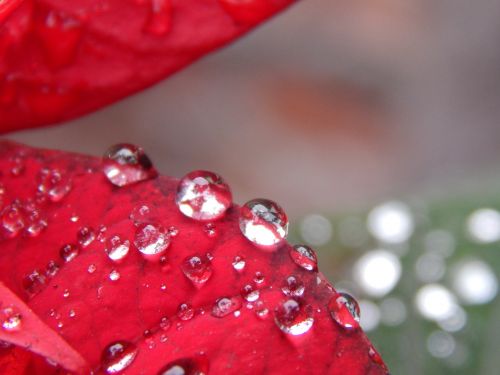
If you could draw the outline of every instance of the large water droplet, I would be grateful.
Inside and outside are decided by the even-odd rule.
[[[196,358],[184,358],[178,359],[169,363],[161,369],[158,373],[158,375],[208,375],[208,361],[205,356],[199,356]]]
[[[304,269],[311,271],[317,271],[317,257],[313,249],[305,245],[297,245],[290,248],[290,253],[289,251],[290,256],[295,263]]]
[[[286,278],[286,279],[283,286],[281,287],[282,291],[286,296],[291,297],[299,298],[303,296],[305,289],[304,283],[303,283],[301,279],[295,276],[290,276]]]
[[[354,329],[359,327],[360,315],[360,310],[357,302],[353,297],[346,293],[339,293],[332,298],[328,304],[328,308],[333,319],[341,326],[347,329]]]
[[[156,177],[157,173],[148,157],[140,147],[130,144],[117,144],[108,149],[103,158],[103,169],[104,173],[110,182],[115,185],[121,187]]]
[[[310,305],[303,306],[297,301],[293,299],[289,299],[278,306],[275,310],[275,323],[284,333],[294,335],[294,336],[303,334],[310,330],[314,323],[313,310]]]
[[[22,283],[24,288],[29,295],[32,296],[39,292],[44,288],[46,281],[46,277],[37,270],[34,270],[24,278]]]
[[[82,247],[86,247],[92,243],[95,239],[96,236],[94,230],[90,227],[83,227],[78,230],[77,235],[77,239],[79,243]]]
[[[136,356],[138,351],[136,346],[132,343],[125,341],[117,341],[107,346],[103,351],[101,357],[101,364],[103,368],[107,374],[115,374],[119,373],[127,368],[134,360]]]
[[[177,189],[176,202],[181,212],[188,217],[198,220],[204,221],[217,219],[223,216],[226,211],[232,204],[232,195],[229,187],[221,177],[213,172],[205,171],[193,171],[182,178]]]
[[[144,26],[144,30],[149,33],[158,36],[162,36],[166,35],[169,31],[171,26],[171,0],[151,0],[151,6],[149,15],[146,22]]]
[[[167,231],[160,225],[156,225],[151,223],[149,224],[142,224],[138,226],[135,234],[134,243],[138,250],[147,258],[156,259],[167,249],[170,243],[170,238]]]
[[[264,199],[256,199],[248,202],[241,208],[239,222],[240,229],[244,236],[256,245],[265,247],[276,245],[283,241],[287,235],[288,231],[288,220],[286,214],[279,205],[272,201]]]
[[[66,262],[70,262],[71,261],[78,256],[80,249],[78,245],[74,244],[65,244],[60,250],[60,255],[62,259]]]
[[[18,310],[11,306],[9,306],[2,309],[0,314],[2,323],[2,329],[8,332],[15,332],[20,330],[22,326],[22,317]]]
[[[39,181],[38,187],[38,191],[46,196],[50,201],[55,202],[59,202],[68,194],[71,189],[71,179],[65,174],[58,170],[54,169],[42,169],[40,172],[38,177]]]
[[[178,318],[184,321],[191,320],[194,316],[194,310],[191,305],[190,305],[186,303],[181,303],[178,308],[177,313]]]
[[[199,287],[205,284],[212,275],[212,269],[210,260],[208,258],[197,255],[193,255],[185,259],[181,265],[181,268],[184,274],[195,286]]]
[[[122,240],[119,235],[114,235],[107,240],[107,246],[105,250],[108,256],[112,261],[119,262],[125,258],[129,251],[130,247],[130,242],[127,240]]]
[[[211,313],[213,317],[222,318],[241,308],[241,300],[237,298],[222,297],[217,300],[214,305]]]

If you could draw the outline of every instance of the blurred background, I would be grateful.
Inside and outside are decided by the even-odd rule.
[[[500,299],[497,292],[500,273],[500,53],[500,2],[485,0],[405,0],[312,0],[304,1],[235,44],[208,57],[153,88],[106,109],[62,126],[13,134],[8,137],[32,145],[101,155],[108,146],[123,140],[143,146],[161,173],[180,177],[192,169],[216,170],[230,183],[238,204],[259,196],[276,200],[285,208],[292,222],[291,242],[306,242],[317,249],[321,268],[338,289],[350,292],[360,301],[362,325],[387,362],[392,374],[460,374],[497,375],[500,367]]]

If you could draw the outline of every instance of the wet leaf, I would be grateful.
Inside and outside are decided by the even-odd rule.
[[[387,374],[385,366],[361,330],[356,327],[347,329],[334,320],[331,310],[336,292],[315,267],[304,267],[296,259],[295,249],[284,241],[273,247],[262,248],[244,236],[240,227],[240,206],[233,205],[218,219],[209,223],[217,235],[207,234],[207,222],[188,217],[179,210],[176,201],[179,179],[154,175],[145,180],[120,187],[113,185],[103,173],[101,159],[55,151],[34,149],[4,141],[0,145],[0,277],[4,290],[0,295],[0,310],[5,325],[0,340],[22,346],[67,369],[81,371],[87,365],[97,373],[154,374],[180,366],[190,373],[287,374],[307,373],[322,374]],[[157,257],[146,256],[140,251],[144,243],[144,231],[148,225],[147,242],[158,250]],[[14,355],[24,355],[11,348],[0,352],[0,366]],[[41,344],[40,337],[57,339],[61,346]],[[344,305],[339,304],[344,315],[350,312]],[[121,257],[109,257],[116,250]],[[16,318],[21,316],[22,324],[16,325]],[[29,344],[19,338],[31,339],[33,344]]]
[[[92,0],[65,1],[61,0],[8,0],[0,2],[0,97],[0,132],[53,123],[73,118],[95,110],[151,85],[173,73],[202,56],[244,34],[261,22],[297,0],[110,0],[105,2]]]

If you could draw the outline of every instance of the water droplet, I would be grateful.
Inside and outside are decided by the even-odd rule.
[[[64,327],[64,323],[60,321],[57,323],[57,327],[60,329],[62,329]]]
[[[31,297],[42,290],[45,284],[46,280],[45,276],[41,274],[38,270],[34,270],[28,275],[23,279],[23,286],[26,291]]]
[[[167,317],[162,317],[160,321],[160,328],[164,331],[168,331],[171,326],[171,323],[169,318]]]
[[[80,249],[78,245],[74,244],[66,244],[61,248],[60,252],[60,256],[65,262],[69,262],[73,260],[79,253]]]
[[[116,281],[120,279],[121,275],[120,274],[117,270],[112,270],[109,275],[109,279],[112,281]]]
[[[371,344],[368,353],[373,362],[384,368],[385,368],[385,365],[382,358],[372,345]]]
[[[236,298],[230,298],[224,297],[218,299],[213,307],[211,313],[213,317],[222,318],[241,308],[241,300]]]
[[[194,310],[191,305],[190,305],[186,303],[181,303],[178,308],[177,313],[178,318],[184,321],[188,321],[194,317]]]
[[[194,171],[183,177],[179,183],[177,190],[176,202],[181,212],[188,217],[198,220],[206,221],[218,219],[223,216],[232,203],[232,195],[229,187],[220,176],[212,172],[206,171]]]
[[[47,226],[47,222],[41,215],[39,208],[32,202],[27,202],[24,206],[25,216],[26,214],[26,220],[24,232],[27,236],[32,237],[37,237]]]
[[[242,296],[246,301],[250,302],[254,302],[258,300],[260,295],[260,294],[259,290],[253,288],[253,286],[249,284],[247,284],[242,288],[241,292]]]
[[[25,163],[23,158],[21,157],[15,157],[10,160],[11,164],[11,168],[10,171],[12,176],[17,177],[21,176],[24,173],[25,169]]]
[[[96,236],[94,230],[90,227],[83,227],[78,230],[77,235],[77,240],[79,244],[83,247],[87,247],[88,246],[94,241]]]
[[[171,237],[176,237],[179,233],[179,229],[174,226],[170,226],[168,229],[168,235]]]
[[[207,236],[211,238],[214,238],[217,234],[216,226],[212,223],[207,223],[204,228],[204,230]]]
[[[134,223],[136,225],[152,222],[153,219],[155,215],[153,214],[153,210],[148,206],[144,204],[141,204],[133,208],[132,212],[130,213],[129,217]]]
[[[166,230],[161,225],[147,224],[142,224],[138,226],[135,234],[134,243],[137,248],[145,257],[153,259],[159,258],[159,255],[167,249],[170,243],[170,238]]]
[[[241,208],[239,222],[240,230],[247,239],[259,246],[267,247],[276,245],[283,241],[287,235],[288,231],[288,220],[286,214],[279,205],[272,201],[264,199],[256,199],[248,202]]]
[[[74,223],[78,222],[79,220],[79,216],[75,214],[74,214],[70,217],[70,221]]]
[[[317,257],[313,249],[305,245],[297,245],[290,248],[290,253],[289,251],[290,256],[295,263],[304,269],[311,271],[317,271]]]
[[[232,265],[235,270],[240,272],[243,271],[246,265],[246,261],[241,257],[240,256],[236,256],[233,261],[232,264]]]
[[[128,253],[130,246],[130,242],[127,240],[122,240],[119,235],[114,235],[107,240],[107,246],[105,251],[110,259],[115,262],[119,262],[123,260]]]
[[[15,332],[20,330],[22,326],[22,317],[20,313],[14,307],[10,306],[2,309],[1,314],[2,325],[2,329],[8,332]]]
[[[90,264],[87,269],[87,271],[90,275],[91,274],[95,272],[97,268],[95,264]]]
[[[52,261],[49,261],[46,267],[45,275],[48,277],[53,277],[57,274],[60,269],[60,267],[54,260],[50,260]]]
[[[261,319],[265,319],[268,317],[269,313],[269,309],[267,308],[261,303],[256,306],[255,313],[257,317]]]
[[[294,335],[301,335],[310,330],[314,323],[313,310],[310,305],[302,306],[297,300],[289,299],[278,306],[275,310],[275,323],[284,333]]]
[[[63,296],[64,298],[68,298],[70,295],[70,291],[67,289],[66,288],[63,292]]]
[[[263,284],[265,280],[265,279],[264,275],[260,272],[256,272],[255,274],[254,281],[256,284]]]
[[[200,287],[205,284],[212,275],[212,271],[211,262],[205,257],[197,255],[193,255],[185,259],[181,265],[181,268],[184,274],[195,286]]]
[[[305,289],[304,283],[298,277],[294,276],[291,276],[287,277],[284,284],[281,289],[282,289],[282,291],[286,296],[291,297],[299,298],[303,296]]]
[[[76,313],[72,308],[70,311],[69,309],[68,315],[71,319],[72,318],[76,317]]]
[[[205,356],[199,356],[195,358],[184,358],[175,360],[169,363],[165,366],[159,371],[158,375],[208,375],[208,361]]]
[[[60,171],[55,169],[42,169],[39,174],[38,179],[39,182],[38,187],[38,191],[42,194],[46,196],[50,201],[55,202],[59,202],[70,192],[71,188],[71,179]]]
[[[106,226],[102,225],[100,225],[98,229],[97,236],[98,242],[99,240],[102,244],[106,239],[106,234],[107,230]]]
[[[4,233],[7,238],[11,238],[16,237],[19,233],[25,226],[25,219],[20,207],[20,202],[15,202],[12,204],[7,206],[3,211],[1,217],[1,222]]]
[[[101,357],[101,363],[103,367],[107,374],[115,374],[120,372],[126,369],[134,360],[137,354],[138,350],[136,346],[132,343],[125,341],[117,341],[107,346],[103,351]]]
[[[151,0],[151,6],[150,10],[149,15],[144,26],[144,31],[157,36],[163,36],[167,34],[170,30],[171,24],[171,0]]]
[[[103,169],[104,173],[110,182],[115,185],[121,187],[149,179],[156,177],[157,173],[148,157],[140,147],[130,144],[118,144],[109,148],[106,152],[103,158]]]
[[[348,329],[355,329],[359,327],[360,315],[360,310],[357,302],[353,297],[346,293],[339,293],[331,299],[328,305],[328,308],[333,319],[341,326]]]

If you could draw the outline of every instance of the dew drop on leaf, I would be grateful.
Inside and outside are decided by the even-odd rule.
[[[123,260],[128,253],[130,248],[130,243],[128,240],[124,240],[118,235],[114,235],[108,239],[107,242],[106,252],[109,258],[110,259],[115,262],[119,262]]]
[[[183,273],[195,286],[199,287],[205,284],[212,275],[212,270],[211,263],[209,259],[196,254],[188,257],[182,262],[181,267]]]
[[[266,247],[270,247],[278,244],[286,238],[288,231],[288,220],[286,214],[279,205],[272,201],[264,199],[256,199],[248,202],[241,208],[239,222],[240,230],[247,239],[259,246]]]
[[[130,144],[118,144],[109,148],[103,157],[103,171],[108,180],[115,185],[121,187],[149,179],[156,177],[157,173],[148,157],[140,147]]]
[[[317,271],[317,257],[313,249],[305,245],[297,245],[290,248],[290,253],[289,251],[290,256],[295,263],[304,269],[311,271]]]
[[[176,202],[181,212],[186,216],[193,219],[203,221],[215,220],[223,216],[232,203],[232,194],[229,187],[221,177],[213,172],[198,170],[189,173],[180,180],[177,190],[176,197]]]
[[[78,245],[74,244],[65,244],[60,250],[60,256],[65,262],[69,262],[71,261],[78,256],[80,249]]]
[[[299,298],[303,296],[305,289],[304,283],[302,281],[299,277],[294,276],[290,276],[285,279],[285,280],[284,284],[281,289],[285,296]]]
[[[217,300],[214,305],[211,312],[212,316],[219,318],[222,318],[240,309],[241,307],[241,300],[237,298],[222,297]]]
[[[359,306],[357,302],[353,297],[346,293],[339,293],[332,298],[328,304],[328,308],[331,315],[335,322],[336,322],[341,326],[347,329],[354,329],[359,327],[360,315],[360,311]]]
[[[293,299],[289,299],[278,306],[275,310],[275,322],[282,332],[292,335],[301,335],[310,330],[314,323],[313,310],[310,305],[303,306],[297,301]]]
[[[17,310],[17,309],[11,306],[7,306],[1,310],[0,316],[2,323],[2,330],[9,332],[15,332],[20,330],[22,326],[22,318],[21,314]]]
[[[82,227],[78,230],[77,235],[77,240],[79,244],[83,247],[86,247],[90,245],[95,239],[96,235],[94,231],[91,227]]]
[[[147,258],[155,259],[168,248],[170,242],[170,238],[166,230],[160,225],[148,223],[149,224],[139,224],[135,233],[134,243],[137,249]]]
[[[161,369],[158,373],[158,375],[208,375],[208,361],[205,356],[200,356],[197,358],[184,358],[178,359],[169,363]]]
[[[101,367],[105,370],[107,374],[115,374],[119,373],[127,368],[134,360],[136,356],[138,351],[136,346],[132,343],[125,341],[118,341],[112,343],[105,348],[102,353],[101,358]]]

